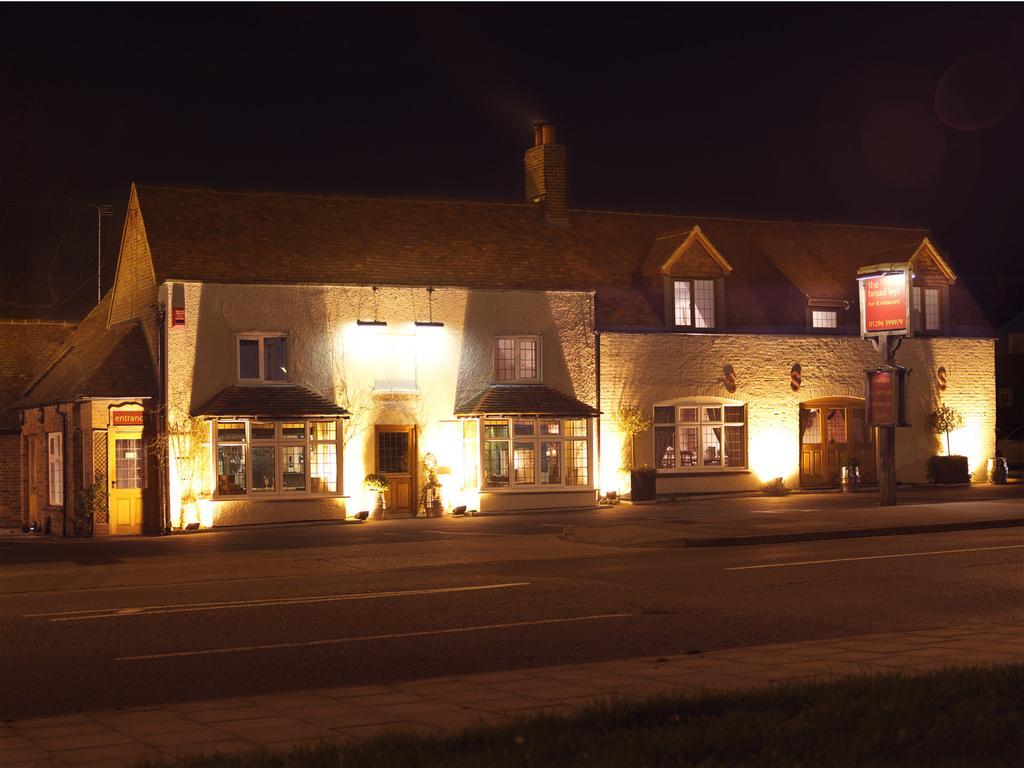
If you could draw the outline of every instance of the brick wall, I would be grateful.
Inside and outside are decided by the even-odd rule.
[[[540,199],[545,218],[549,223],[564,225],[568,224],[566,151],[564,146],[553,144],[545,144],[532,147],[525,153],[526,191],[526,199],[530,202]]]
[[[49,504],[48,453],[48,433],[61,432],[63,427],[62,420],[55,406],[48,406],[43,409],[43,419],[40,423],[38,409],[27,410],[21,437],[21,466],[23,471],[21,481],[21,518],[23,522],[38,522],[45,531],[48,520],[52,535],[63,536],[64,513],[61,506]],[[64,449],[67,459],[64,481],[64,493],[69,517],[73,513],[75,494],[82,488],[81,449],[82,438],[77,412],[80,407],[64,404],[60,408],[67,413],[68,430],[65,438]],[[31,460],[26,452],[31,452],[33,456]]]
[[[0,528],[16,528],[21,526],[20,469],[20,436],[16,434],[0,433]]]
[[[690,396],[733,400],[747,404],[749,473],[659,478],[659,492],[757,489],[769,478],[782,475],[790,488],[799,483],[799,403],[821,397],[863,397],[864,369],[879,364],[879,354],[860,338],[828,336],[649,334],[601,334],[601,479],[604,490],[626,490],[629,481],[617,470],[628,461],[628,447],[615,426],[613,415],[619,404],[635,405],[651,413],[655,403]],[[941,402],[961,410],[966,428],[953,436],[953,452],[968,455],[975,480],[985,477],[986,459],[994,453],[995,386],[993,341],[988,339],[916,338],[907,340],[897,354],[897,363],[912,369],[908,392],[909,428],[897,429],[897,475],[899,482],[925,482],[928,458],[940,451],[941,440],[926,431],[925,416]],[[637,463],[653,464],[653,435],[649,432],[636,437]],[[723,367],[731,364],[736,376],[736,391],[731,393],[725,388]],[[793,363],[801,364],[802,382],[799,391],[792,390],[790,374]],[[946,369],[947,389],[940,390],[935,370],[941,366]]]

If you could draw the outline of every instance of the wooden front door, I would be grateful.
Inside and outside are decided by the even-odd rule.
[[[841,470],[853,458],[858,459],[861,483],[870,484],[876,483],[875,456],[875,447],[872,430],[866,426],[864,406],[840,402],[835,403],[820,402],[800,406],[800,481],[802,487],[827,487],[840,485]]]
[[[108,433],[108,446],[109,522],[111,535],[142,534],[143,490],[145,484],[145,450],[141,426],[136,430],[120,428],[111,428]]]
[[[385,475],[389,482],[389,487],[385,495],[386,508],[385,515],[389,517],[413,517],[417,514],[416,473],[416,427],[411,425],[377,425],[375,432],[375,452],[376,472]]]

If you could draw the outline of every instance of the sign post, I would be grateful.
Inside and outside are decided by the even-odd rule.
[[[880,353],[881,364],[878,368],[866,371],[866,397],[868,424],[878,428],[878,458],[881,506],[896,506],[895,447],[895,431],[897,426],[905,426],[905,386],[906,370],[896,365],[895,355],[903,339],[911,335],[911,296],[912,274],[909,262],[867,265],[858,270],[860,306],[860,330],[863,338],[870,341]]]

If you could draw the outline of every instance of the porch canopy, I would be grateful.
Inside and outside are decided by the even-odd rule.
[[[476,395],[457,405],[455,412],[456,417],[470,417],[507,415],[518,416],[532,415],[545,417],[586,418],[601,415],[597,409],[569,395],[548,386],[536,384],[493,384]]]
[[[351,415],[349,411],[310,389],[297,385],[275,386],[247,386],[233,385],[225,388],[201,406],[192,408],[192,416],[215,417],[222,416],[278,419],[312,417],[322,417],[347,418]]]

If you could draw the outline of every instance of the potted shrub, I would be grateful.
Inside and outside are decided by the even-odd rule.
[[[945,434],[947,451],[945,455],[935,455],[929,460],[928,475],[931,481],[940,484],[957,484],[970,482],[968,460],[966,456],[951,455],[950,432],[964,427],[964,419],[957,409],[943,405],[928,415],[927,420],[927,426],[932,433],[938,435]]]
[[[384,475],[375,473],[371,473],[365,476],[363,485],[365,489],[376,494],[375,504],[371,514],[371,519],[382,519],[386,505],[384,495],[389,486],[388,478]]]
[[[646,412],[635,406],[620,406],[616,412],[614,417],[616,424],[620,430],[629,440],[630,452],[630,459],[629,466],[631,491],[630,496],[632,501],[640,501],[653,500],[656,496],[656,473],[654,468],[644,465],[636,466],[635,457],[635,436],[640,433],[648,431],[652,428],[652,421]]]

